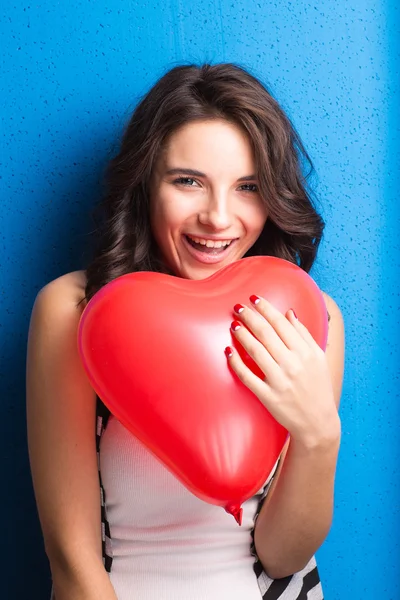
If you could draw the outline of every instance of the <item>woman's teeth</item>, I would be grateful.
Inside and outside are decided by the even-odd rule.
[[[223,250],[229,246],[233,240],[219,240],[217,241],[194,237],[190,236],[186,236],[188,240],[193,246],[197,247],[201,246],[203,248],[197,248],[200,250],[206,251],[206,249],[216,249]]]

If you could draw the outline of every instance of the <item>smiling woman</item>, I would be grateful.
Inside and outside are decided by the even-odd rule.
[[[245,256],[270,255],[285,259],[309,271],[315,259],[324,225],[313,205],[302,167],[309,159],[290,121],[265,87],[246,71],[232,64],[176,67],[163,76],[137,106],[127,127],[119,151],[107,170],[105,196],[100,208],[95,253],[85,272],[69,273],[48,284],[37,297],[32,314],[27,360],[27,397],[29,448],[36,497],[57,600],[278,600],[323,599],[314,554],[329,532],[332,516],[334,479],[340,438],[339,404],[343,373],[344,332],[340,310],[331,298],[324,296],[331,317],[325,354],[291,309],[284,316],[263,298],[252,295],[247,306],[235,304],[231,334],[257,364],[264,378],[253,376],[234,348],[220,348],[224,367],[229,368],[291,435],[277,466],[256,495],[244,503],[241,528],[222,509],[197,499],[111,415],[94,392],[84,372],[77,350],[77,332],[83,307],[105,284],[126,273],[148,270],[200,281]]]
[[[189,279],[200,279],[209,276],[216,270],[245,255],[261,234],[267,218],[267,207],[258,191],[255,170],[254,152],[248,138],[240,127],[221,119],[198,121],[182,126],[170,136],[157,162],[150,197],[151,222],[153,234],[167,264],[173,272]]]

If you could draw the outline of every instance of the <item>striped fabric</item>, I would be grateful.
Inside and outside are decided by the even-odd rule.
[[[105,568],[107,572],[111,572],[112,561],[111,542],[110,529],[106,513],[106,498],[101,476],[100,465],[100,447],[101,437],[104,431],[108,421],[110,413],[103,403],[97,397],[96,414],[96,446],[99,480],[100,488],[101,510],[101,524],[102,546],[102,555]]]
[[[321,584],[314,556],[303,570],[291,576],[277,580],[272,580],[265,572],[256,554],[254,543],[254,531],[253,529],[251,552],[255,558],[254,569],[260,591],[260,600],[324,600]],[[98,398],[96,413],[97,424],[96,433],[96,446],[98,461],[99,476],[101,496],[102,540],[103,560],[106,571],[110,573],[112,565],[112,559],[110,529],[107,519],[106,508],[106,500],[100,472],[100,441],[111,413]],[[259,503],[255,519],[256,520],[273,481],[272,476],[265,488]]]
[[[256,553],[254,542],[254,530],[253,528],[251,551],[255,558],[254,571],[257,578],[262,600],[323,600],[323,593],[315,558],[313,557],[303,570],[291,576],[277,580],[271,579],[266,573]],[[261,497],[255,517],[256,521],[273,482],[274,476],[272,476],[265,488]],[[274,473],[278,470],[279,461],[275,468]]]

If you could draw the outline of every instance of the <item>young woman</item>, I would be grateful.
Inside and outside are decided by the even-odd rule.
[[[243,527],[238,527],[229,514],[194,497],[105,409],[88,382],[77,353],[77,327],[84,305],[104,284],[125,273],[141,270],[161,271],[189,279],[204,279],[235,260],[252,255],[271,255],[295,262],[308,272],[314,262],[324,225],[312,204],[301,166],[309,159],[287,116],[258,80],[233,64],[175,67],[154,86],[137,107],[126,130],[119,153],[110,163],[96,254],[86,271],[68,273],[40,290],[33,309],[28,346],[27,389],[29,449],[36,498],[57,600],[204,600],[319,599],[323,597],[314,557],[331,526],[335,474],[340,438],[339,402],[343,375],[344,335],[340,309],[325,293],[329,322],[328,348],[324,354],[292,311],[282,316],[266,299],[237,309],[237,322],[231,331],[265,373],[265,382],[251,374],[235,351],[226,349],[226,359],[241,380],[291,434],[275,472],[267,480],[264,491],[244,504]]]

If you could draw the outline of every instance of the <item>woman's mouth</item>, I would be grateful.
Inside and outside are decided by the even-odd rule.
[[[201,238],[185,234],[183,237],[187,248],[192,256],[201,262],[208,263],[216,263],[222,261],[228,253],[228,249],[234,245],[237,239],[224,239],[214,240],[206,238]]]

